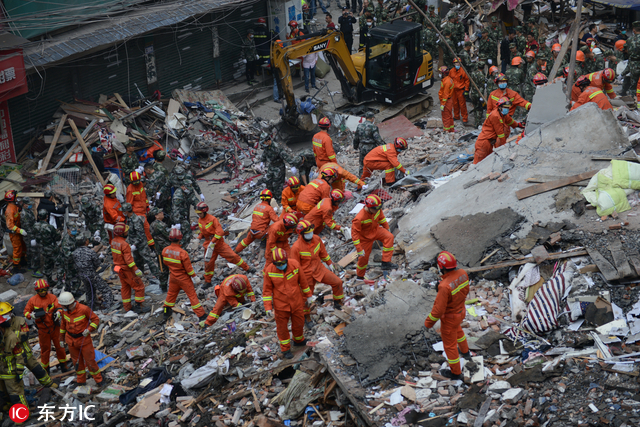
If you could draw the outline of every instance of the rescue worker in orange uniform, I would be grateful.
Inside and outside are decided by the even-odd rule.
[[[255,294],[246,275],[235,274],[225,278],[221,284],[217,286],[215,291],[217,296],[217,300],[215,305],[209,314],[206,320],[199,323],[201,327],[211,326],[217,322],[223,311],[226,306],[233,308],[241,307],[245,302],[245,297],[250,299],[252,303],[256,301]]]
[[[107,231],[109,240],[109,244],[111,244],[113,237],[113,230],[116,223],[125,221],[124,215],[121,211],[121,206],[120,202],[116,196],[116,187],[112,184],[106,184],[103,189],[104,194],[105,194],[103,202],[103,217],[105,224],[105,228]]]
[[[318,235],[314,233],[314,227],[312,223],[306,220],[299,221],[296,231],[299,237],[292,246],[290,259],[299,263],[310,289],[311,295],[313,295],[316,283],[322,283],[331,286],[332,290],[335,309],[341,309],[341,304],[344,297],[342,280],[335,273],[335,268],[331,261],[330,257],[322,240]],[[311,321],[310,312],[310,305],[306,304],[304,309],[305,317],[305,322],[308,329],[314,326]],[[323,266],[323,261],[327,266]]]
[[[358,252],[358,258],[356,274],[358,279],[363,280],[368,266],[368,261],[375,241],[382,241],[382,269],[386,270],[397,268],[397,265],[391,262],[393,253],[394,239],[393,235],[389,230],[389,225],[385,216],[382,210],[382,201],[380,197],[376,195],[369,195],[365,200],[365,207],[356,215],[352,221],[352,228],[351,233],[353,242]]]
[[[143,218],[145,234],[147,238],[147,242],[151,249],[154,250],[154,240],[151,234],[150,226],[146,217],[149,209],[149,203],[143,183],[142,184],[140,174],[136,171],[129,173],[130,183],[127,188],[126,197],[126,202],[131,204],[132,206],[133,213]]]
[[[333,214],[338,210],[340,204],[345,198],[344,193],[340,190],[332,190],[329,198],[322,199],[305,217],[304,219],[309,222],[314,226],[314,233],[317,235],[321,233],[326,225],[332,230],[340,231],[342,227],[338,224],[337,224],[333,218]]]
[[[611,83],[615,80],[616,75],[614,70],[611,68],[607,68],[597,72],[591,73],[586,76],[590,80],[590,85],[600,89],[611,99],[617,98]]]
[[[465,301],[470,289],[468,274],[462,269],[456,269],[457,261],[451,253],[444,251],[437,256],[437,264],[442,273],[442,279],[436,287],[437,295],[432,309],[425,322],[425,328],[432,328],[437,321],[441,321],[440,331],[450,370],[441,370],[440,373],[444,376],[451,379],[463,379],[461,368],[458,347],[465,358],[471,357],[465,333],[460,326],[466,315]]]
[[[270,224],[277,221],[278,217],[270,203],[273,197],[272,192],[267,189],[263,189],[260,193],[261,202],[255,206],[252,216],[252,222],[248,234],[235,248],[235,253],[238,254],[251,244],[255,240],[265,241],[266,237],[266,234]],[[283,191],[283,201],[285,196]]]
[[[411,174],[402,165],[397,158],[400,153],[408,148],[408,142],[403,138],[397,137],[393,144],[386,144],[382,146],[375,147],[365,156],[362,179],[370,178],[372,170],[383,170],[385,173],[385,184],[390,185],[394,183],[396,179],[395,174],[397,170],[406,175]]]
[[[301,185],[300,180],[295,176],[291,176],[287,181],[286,186],[282,192],[281,203],[283,209],[283,213],[297,211],[297,204],[298,198],[301,193],[305,188],[305,186]],[[236,252],[238,252],[238,248],[236,248]]]
[[[76,301],[71,293],[67,292],[62,292],[59,297],[58,302],[62,306],[63,310],[60,328],[60,337],[61,341],[66,341],[74,365],[76,369],[76,381],[78,385],[86,384],[86,374],[87,370],[99,387],[103,386],[104,382],[97,363],[95,359],[95,352],[92,340],[90,334],[98,329],[99,321],[99,317],[88,307]]]
[[[205,265],[204,280],[207,285],[211,283],[215,268],[215,262],[220,255],[229,262],[241,268],[245,271],[254,272],[255,270],[246,263],[224,240],[225,231],[217,218],[212,215],[207,213],[209,209],[208,205],[204,202],[199,202],[196,206],[195,211],[199,218],[198,222],[199,232],[198,239],[204,239],[203,247],[205,251],[205,255],[204,259]]]
[[[291,320],[294,346],[305,346],[307,341],[304,336],[304,309],[305,303],[302,297],[306,298],[307,305],[311,306],[313,301],[311,292],[304,275],[298,262],[288,258],[287,252],[280,248],[276,248],[271,254],[272,262],[265,266],[263,285],[263,302],[267,317],[271,317],[272,311],[275,311],[275,319],[278,338],[283,357],[289,359],[294,357],[291,351],[291,338],[288,327],[289,320]]]
[[[608,98],[600,88],[590,85],[588,77],[583,75],[576,83],[577,87],[582,91],[576,102],[572,106],[570,110],[572,111],[585,104],[591,102],[595,103],[603,110],[607,110],[613,108]]]
[[[321,200],[330,196],[331,186],[338,176],[338,171],[334,168],[323,168],[320,173],[320,177],[315,179],[308,184],[300,194],[298,198],[297,205],[298,210],[305,214],[309,213],[312,208]]]
[[[491,154],[495,148],[499,147],[505,144],[510,134],[510,128],[524,127],[524,124],[515,121],[509,114],[511,103],[505,96],[497,102],[498,108],[493,110],[482,126],[482,130],[476,141],[475,145],[474,164],[478,163]]]
[[[338,189],[344,192],[346,187],[346,181],[350,181],[358,187],[358,190],[361,190],[365,184],[364,182],[348,171],[336,163],[332,161],[331,163],[327,163],[322,167],[327,168],[332,168],[338,170],[338,177],[331,185],[332,189]]]
[[[531,107],[531,103],[527,101],[515,91],[507,87],[508,83],[507,77],[504,74],[500,73],[495,77],[495,82],[499,87],[491,93],[488,100],[486,118],[497,108],[497,104],[500,99],[504,97],[508,98],[512,102],[508,116],[513,116],[516,107],[519,106],[524,108],[528,111]]]
[[[5,210],[5,216],[6,226],[9,234],[13,249],[13,259],[14,273],[25,272],[19,269],[19,265],[23,262],[23,258],[26,254],[26,246],[22,236],[27,236],[27,232],[21,228],[21,217],[20,212],[22,209],[22,202],[17,202],[17,190],[10,190],[5,193],[4,199],[7,203],[7,206]]]
[[[67,372],[68,368],[66,362],[67,357],[64,348],[61,344],[60,335],[60,321],[62,308],[56,296],[49,292],[49,285],[46,279],[40,279],[35,282],[35,287],[36,294],[28,300],[24,310],[24,317],[34,321],[38,331],[38,335],[41,352],[41,364],[49,373],[50,363],[51,343],[53,343],[60,368],[62,372]]]
[[[286,213],[283,218],[277,221],[270,226],[267,235],[267,243],[265,253],[265,267],[271,263],[272,259],[272,252],[278,248],[283,249],[287,254],[290,253],[289,237],[294,232],[298,222],[297,216],[291,213]]]
[[[450,132],[454,132],[453,107],[454,101],[453,99],[454,95],[455,83],[449,75],[449,70],[447,66],[441,66],[439,70],[441,78],[441,83],[438,95],[440,102],[440,107],[444,131]]]
[[[201,321],[205,320],[207,315],[200,302],[196,294],[192,280],[195,276],[195,272],[192,266],[189,255],[180,245],[182,237],[182,232],[176,228],[172,228],[169,234],[170,245],[165,248],[162,252],[163,262],[169,270],[169,286],[164,305],[164,311],[163,316],[166,321],[171,317],[176,300],[180,290],[184,290],[191,304],[191,308]]]
[[[125,312],[132,310],[138,313],[145,313],[150,311],[150,307],[144,306],[145,298],[145,287],[142,281],[143,272],[137,267],[133,258],[131,248],[126,239],[129,227],[122,222],[118,222],[114,227],[113,231],[115,236],[112,240],[111,245],[111,249],[114,265],[120,280],[122,301]],[[132,293],[132,289],[135,293],[135,298],[136,306],[132,308],[132,303],[131,299]]]
[[[454,68],[449,71],[449,77],[453,80],[454,84],[453,99],[454,119],[459,121],[462,117],[462,123],[468,123],[468,115],[466,103],[466,97],[468,96],[469,92],[470,81],[468,76],[461,66],[460,58],[455,58],[453,61]]]
[[[318,125],[320,127],[320,131],[314,135],[312,141],[313,147],[313,151],[316,161],[316,166],[320,169],[327,163],[332,162],[336,162],[336,155],[333,146],[332,140],[328,133],[331,123],[329,119],[324,117],[319,120]]]

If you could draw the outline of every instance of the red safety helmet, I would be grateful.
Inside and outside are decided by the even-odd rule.
[[[126,224],[122,222],[117,222],[114,227],[113,232],[115,236],[123,236],[127,233],[129,228]]]
[[[562,48],[562,46],[558,43],[554,43],[552,47],[552,51],[556,52],[560,52]]]
[[[615,42],[615,49],[619,51],[623,51],[624,48],[626,43],[626,40],[619,40]]]
[[[456,259],[453,254],[447,251],[442,251],[437,258],[437,264],[440,269],[454,269],[457,267],[457,263]]]
[[[269,189],[265,189],[261,191],[259,196],[261,200],[270,200],[274,197],[273,196],[272,192]]]
[[[457,57],[453,59],[453,64],[460,63],[461,63],[460,58]]]
[[[300,186],[301,185],[300,180],[295,176],[291,176],[293,177],[288,178],[287,182],[287,186],[288,186],[291,188],[296,188]]]
[[[288,26],[292,28],[296,28],[298,27],[298,23],[294,20],[290,20],[292,21],[289,21]]]
[[[343,201],[345,197],[345,196],[343,191],[339,189],[335,189],[331,191],[330,196],[333,203],[336,204]]]
[[[548,82],[548,80],[546,76],[543,73],[539,72],[535,74],[532,80],[533,80],[534,85],[536,85],[536,86],[544,84]]]
[[[197,213],[200,212],[208,212],[209,208],[207,204],[204,202],[199,202],[196,206],[195,210]]]
[[[5,193],[4,200],[8,202],[13,202],[16,200],[17,192],[16,190],[10,190],[6,192]]]
[[[297,234],[304,234],[313,231],[315,227],[314,224],[307,220],[301,220],[298,224],[296,230]]]
[[[246,276],[240,275],[234,275],[231,279],[229,284],[232,290],[237,293],[243,293],[248,287],[248,280]]]
[[[525,53],[525,55],[526,57],[535,58],[536,55],[534,51],[530,50]]]
[[[320,128],[328,128],[331,126],[331,122],[330,121],[327,117],[324,117],[319,120],[318,124]]]
[[[257,23],[260,24],[266,24],[266,22],[267,22],[265,18],[261,17],[259,19],[258,17]]]
[[[103,187],[103,191],[105,195],[114,194],[116,191],[116,187],[112,184],[107,184]]]
[[[511,108],[512,106],[512,102],[506,97],[501,97],[497,102],[496,104],[498,108],[504,107]]]
[[[492,74],[499,71],[498,67],[496,66],[491,66],[489,69],[489,73]]]
[[[380,208],[382,205],[382,199],[377,195],[373,194],[368,196],[367,196],[365,200],[365,206],[371,208]]]
[[[507,81],[508,83],[508,78],[502,73],[498,73],[495,78],[494,81],[496,84],[500,81]]]
[[[298,223],[298,219],[296,215],[292,213],[287,213],[283,218],[283,223],[285,227],[285,228],[290,229],[296,227],[297,223]]]
[[[139,173],[136,171],[134,171],[129,174],[129,178],[131,182],[135,182],[140,181],[141,177]]]
[[[338,170],[334,167],[327,167],[322,170],[320,174],[322,179],[323,178],[338,177]]]
[[[449,71],[448,67],[446,66],[442,66],[437,70],[444,76],[448,75]]]
[[[607,69],[603,70],[603,80],[604,80],[609,83],[613,82],[614,81],[616,76],[615,71],[611,68],[605,68]]]
[[[394,141],[394,146],[396,149],[397,150],[405,150],[408,148],[408,144],[406,140],[405,139],[401,137],[397,137]]]
[[[583,88],[589,86],[591,83],[590,79],[586,76],[582,76],[576,81],[575,86]]]
[[[511,64],[513,66],[519,66],[523,61],[523,59],[519,56],[517,56],[512,59]]]
[[[183,235],[180,229],[172,227],[170,232],[169,235],[169,240],[172,241],[179,241],[182,239]]]
[[[286,263],[288,257],[286,251],[280,248],[275,248],[272,252],[272,256],[274,264],[282,264]]]
[[[45,290],[49,289],[50,285],[48,283],[46,279],[40,279],[35,282],[34,287],[35,291],[38,292],[41,290]]]
[[[576,61],[583,62],[585,61],[585,56],[584,52],[580,51],[577,51],[576,54]]]

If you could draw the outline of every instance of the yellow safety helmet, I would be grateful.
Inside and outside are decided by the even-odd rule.
[[[12,312],[14,308],[10,303],[6,302],[2,301],[4,302],[0,302],[0,316],[8,314]]]

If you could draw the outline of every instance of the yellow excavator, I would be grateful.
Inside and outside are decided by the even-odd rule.
[[[284,47],[282,42],[273,43],[271,49],[272,67],[281,83],[286,103],[284,114],[285,121],[295,125],[298,116],[289,61],[300,58],[311,53],[323,51],[328,62],[341,84],[343,96],[352,104],[375,101],[387,104],[395,104],[408,99],[424,91],[433,85],[433,64],[431,54],[422,49],[421,25],[413,22],[398,20],[371,29],[364,50],[351,55],[340,31],[326,30],[286,40],[292,44]]]

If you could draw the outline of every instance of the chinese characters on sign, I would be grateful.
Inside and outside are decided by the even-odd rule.
[[[2,102],[23,94],[28,91],[27,79],[25,69],[23,57],[23,53],[21,49],[12,49],[8,50],[4,49],[0,54],[0,102]]]
[[[12,80],[15,80],[16,76],[15,68],[13,67],[9,67],[0,71],[0,84],[3,84]]]
[[[40,415],[37,421],[44,421],[45,423],[49,421],[56,421],[55,414],[56,412],[63,411],[63,412],[59,420],[72,422],[75,421],[93,421],[95,418],[92,409],[96,405],[89,405],[85,406],[81,405],[77,407],[71,406],[67,404],[57,408],[53,405],[45,404],[42,406],[38,406],[39,414]]]
[[[7,162],[15,163],[16,161],[15,151],[11,129],[9,114],[8,102],[6,101],[0,103],[0,164]]]

